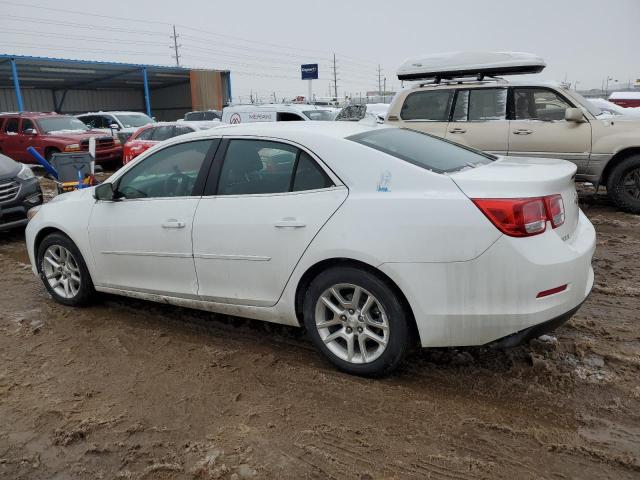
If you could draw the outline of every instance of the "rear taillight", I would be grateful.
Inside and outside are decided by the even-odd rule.
[[[557,228],[563,224],[565,220],[565,212],[563,200],[561,195],[557,194],[544,197],[547,212],[553,228]]]
[[[546,222],[550,221],[553,229],[559,226],[564,222],[564,207],[561,195],[551,195],[546,197],[524,198],[489,198],[471,199],[475,204],[492,223],[504,234],[515,237],[523,237],[536,235],[542,233],[546,230]]]

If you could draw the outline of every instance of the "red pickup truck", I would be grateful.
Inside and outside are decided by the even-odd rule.
[[[27,151],[27,147],[33,146],[45,158],[50,159],[53,153],[60,152],[73,152],[88,151],[89,137],[96,137],[96,163],[114,166],[121,164],[122,158],[122,146],[118,139],[101,132],[91,130],[81,121],[74,117],[52,113],[42,113],[25,112],[21,113],[8,113],[0,114],[0,152],[16,161],[24,163],[37,163]]]

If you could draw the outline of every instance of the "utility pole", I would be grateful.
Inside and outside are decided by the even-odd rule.
[[[337,74],[336,59],[335,52],[333,55],[333,66],[334,86],[334,95],[337,102],[338,100],[337,79]]]
[[[383,103],[386,103],[386,77],[384,77],[383,88]]]
[[[382,72],[380,64],[378,64],[378,95],[381,96],[382,94],[381,75]]]
[[[175,58],[177,67],[180,67],[180,63],[179,60],[180,56],[179,54],[179,50],[178,50],[181,45],[178,45],[178,41],[179,35],[177,35],[175,25],[173,25],[173,35],[169,38],[173,38],[174,43],[173,47],[169,47],[174,49],[175,53],[172,57]]]

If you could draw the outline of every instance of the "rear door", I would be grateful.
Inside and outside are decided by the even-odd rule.
[[[446,138],[457,143],[491,153],[505,155],[508,151],[508,138],[509,120],[507,120],[507,88],[474,88],[463,90],[457,90],[455,95],[454,106],[450,122],[447,129]]]
[[[546,157],[559,158],[571,161],[577,165],[579,170],[586,168],[589,159],[591,147],[591,126],[585,118],[585,123],[569,122],[564,119],[566,108],[575,106],[567,99],[551,88],[543,87],[512,87],[512,118],[509,129],[509,156]]]
[[[399,121],[393,125],[421,131],[444,138],[446,135],[450,112],[454,94],[454,89],[439,89],[416,91],[408,94],[403,103],[399,115]]]
[[[194,220],[193,247],[200,296],[203,300],[242,305],[271,306],[277,302],[296,264],[315,235],[346,198],[349,191],[332,174],[328,174],[315,157],[308,152],[283,141],[240,138],[229,138],[222,143],[209,178],[205,194],[198,206]]]
[[[17,161],[18,159],[18,151],[20,146],[19,135],[19,129],[20,119],[17,117],[8,117],[4,123],[3,129],[0,135],[0,149],[2,153]]]

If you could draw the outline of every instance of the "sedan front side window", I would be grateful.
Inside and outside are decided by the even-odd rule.
[[[117,197],[128,199],[176,197],[194,196],[194,188],[201,169],[214,141],[210,140],[201,140],[199,141],[187,142],[167,147],[151,155],[125,173],[117,183],[116,193]]]

